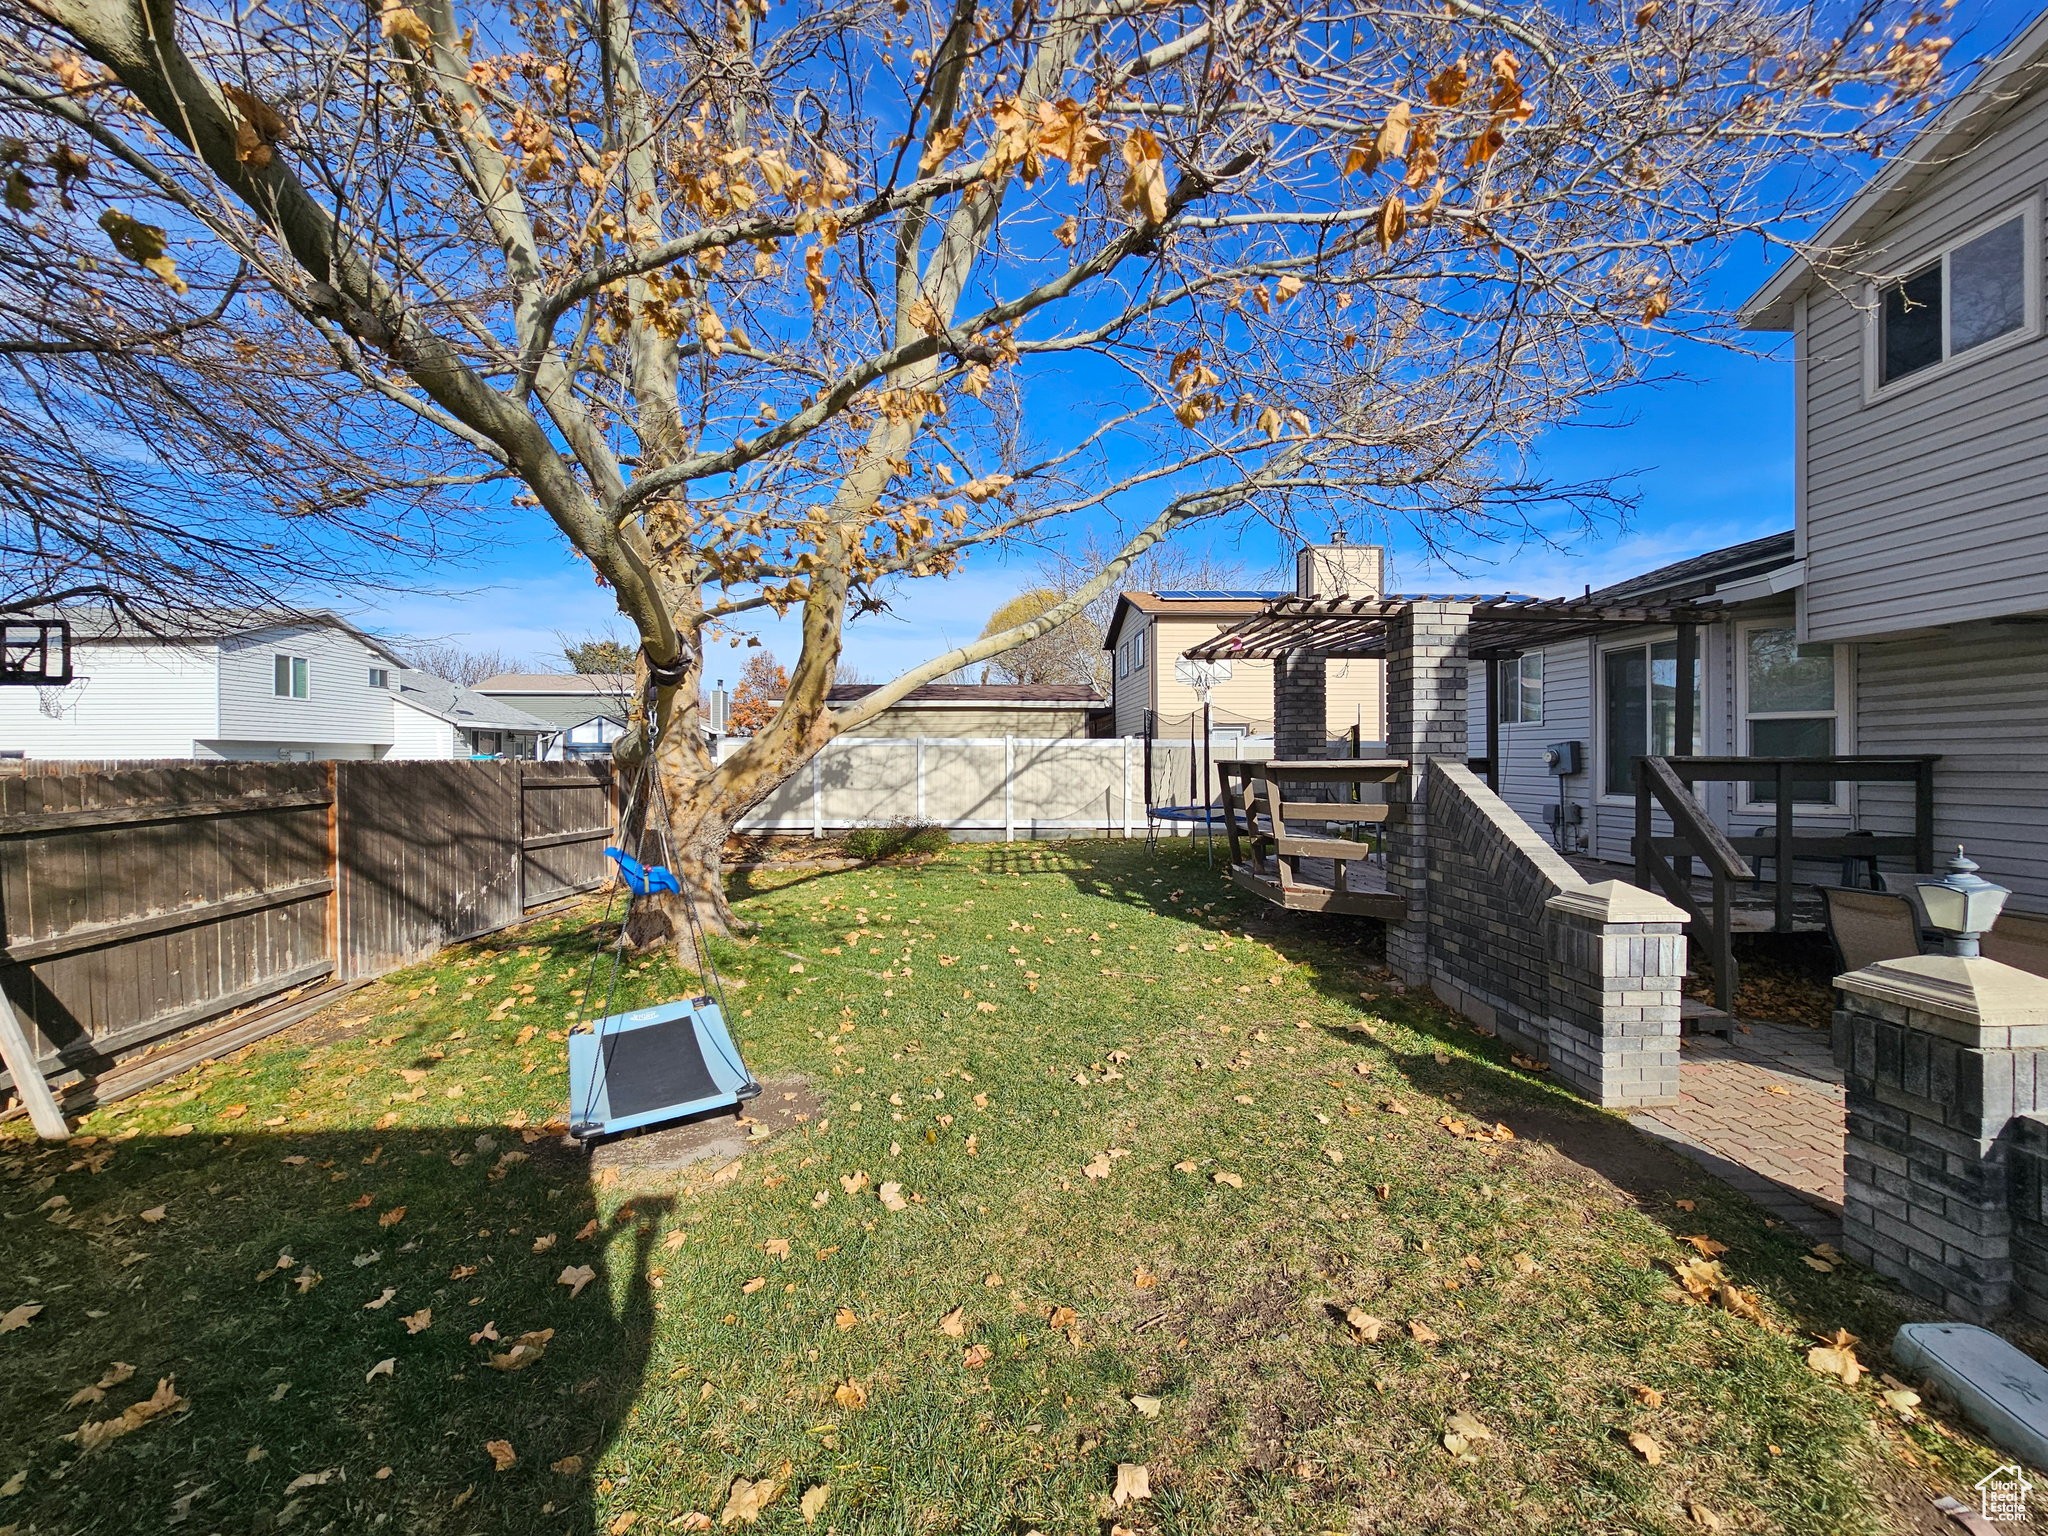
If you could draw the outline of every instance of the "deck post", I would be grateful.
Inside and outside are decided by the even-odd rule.
[[[1429,823],[1425,786],[1430,758],[1446,758],[1463,767],[1470,757],[1467,701],[1471,604],[1420,600],[1387,619],[1386,701],[1388,757],[1407,760],[1408,766],[1389,786],[1385,845],[1388,892],[1404,898],[1407,916],[1387,929],[1388,966],[1409,986],[1429,982]]]

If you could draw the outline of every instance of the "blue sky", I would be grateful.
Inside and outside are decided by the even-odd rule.
[[[1598,586],[1690,555],[1787,528],[1793,523],[1790,338],[1757,335],[1762,355],[1685,343],[1669,359],[1679,379],[1611,398],[1595,418],[1553,431],[1538,446],[1539,468],[1559,481],[1622,476],[1637,494],[1638,508],[1624,526],[1607,525],[1567,547],[1495,551],[1491,564],[1470,563],[1459,573],[1431,566],[1395,534],[1390,583],[1397,589],[1459,588],[1555,595]],[[351,606],[364,624],[383,633],[449,639],[544,667],[559,666],[557,636],[620,626],[608,597],[538,515],[507,508],[501,538],[462,567],[443,571],[444,590],[418,590]],[[978,633],[991,610],[1034,580],[1035,551],[980,558],[954,579],[918,581],[891,612],[859,620],[848,631],[845,660],[869,677],[886,678]],[[1956,7],[1957,63],[1992,52],[2037,10],[2031,0],[1975,0]],[[1251,576],[1278,580],[1291,555],[1269,531],[1198,527],[1183,537],[1243,564]],[[1732,308],[1752,291],[1779,259],[1755,244],[1725,253],[1704,302]],[[795,619],[765,622],[755,631],[786,663],[797,650]],[[709,679],[736,680],[743,652],[715,650],[706,667]]]

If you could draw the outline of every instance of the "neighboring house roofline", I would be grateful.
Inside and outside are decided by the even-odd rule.
[[[1128,615],[1134,612],[1154,617],[1164,615],[1193,620],[1235,620],[1257,614],[1276,598],[1294,595],[1292,590],[1246,590],[1226,594],[1221,591],[1183,592],[1124,591],[1120,595],[1106,630],[1102,650],[1116,650],[1121,629]]]
[[[1090,709],[1106,708],[1110,702],[1086,684],[933,684],[913,688],[906,696],[888,707],[892,709]],[[828,689],[827,705],[845,705],[860,702],[882,685],[875,684],[837,684]],[[764,702],[779,709],[783,700],[776,698]]]
[[[418,670],[401,670],[396,676],[397,686],[392,693],[395,701],[462,729],[524,732],[541,735],[555,735],[560,728],[512,706],[464,688],[453,682]]]
[[[2048,83],[2048,11],[2044,11],[1996,56],[1985,63],[1968,86],[1958,94],[1808,242],[1739,308],[1739,323],[1748,330],[1783,331],[1793,327],[1793,304],[1829,273],[1825,272],[1917,196],[1931,179],[1977,142],[2012,104]]]
[[[399,670],[408,666],[405,659],[383,642],[330,609],[315,609],[298,612],[265,612],[257,610],[195,610],[178,630],[151,630],[109,608],[98,605],[64,605],[38,610],[32,617],[40,619],[62,619],[71,625],[73,642],[116,641],[178,645],[260,634],[273,630],[312,627],[339,629],[357,639],[369,650]]]
[[[523,695],[581,696],[595,694],[630,700],[635,690],[635,677],[631,674],[589,673],[537,674],[509,673],[489,677],[474,685],[474,691],[492,696]]]
[[[1792,565],[1796,558],[1793,530],[1786,530],[1674,562],[1586,594],[1585,601],[1596,603],[1626,599],[1648,602],[1679,602],[1706,597],[1727,586]]]

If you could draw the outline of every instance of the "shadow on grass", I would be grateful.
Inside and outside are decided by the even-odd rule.
[[[93,1139],[49,1149],[0,1141],[0,1312],[41,1308],[0,1340],[0,1524],[26,1532],[236,1531],[589,1532],[596,1528],[592,1474],[642,1391],[655,1317],[649,1264],[666,1201],[625,1207],[586,1239],[577,1236],[598,1214],[584,1154],[507,1127]],[[164,1380],[181,1402],[97,1447],[77,1432],[149,1400]],[[506,1370],[522,1335],[539,1358]],[[579,1295],[557,1277],[587,1266]]]

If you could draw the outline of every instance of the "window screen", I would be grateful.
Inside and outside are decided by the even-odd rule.
[[[2025,324],[2025,242],[2023,221],[2017,217],[1956,249],[1949,257],[1950,351],[1953,355],[2019,329]]]

